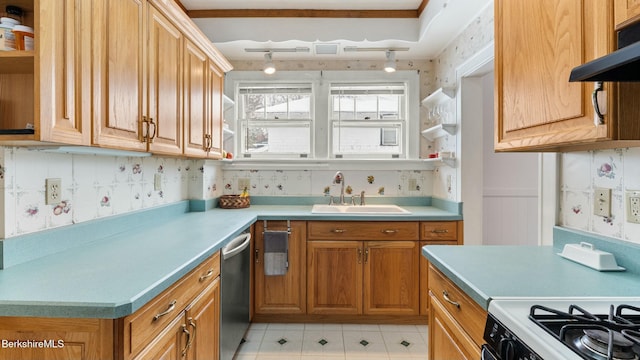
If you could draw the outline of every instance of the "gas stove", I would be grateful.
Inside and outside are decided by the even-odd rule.
[[[505,360],[509,359],[554,360],[640,360],[640,298],[550,298],[498,299],[492,300],[489,305],[489,314],[484,336],[486,342],[485,349],[494,359]]]

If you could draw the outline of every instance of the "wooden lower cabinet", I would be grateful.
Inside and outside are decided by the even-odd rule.
[[[265,318],[264,315],[301,314],[306,314],[306,289],[305,285],[306,277],[306,221],[291,221],[288,245],[288,260],[289,266],[285,275],[273,276],[265,275],[264,266],[264,233],[265,225],[264,221],[258,221],[255,225],[254,272],[254,318],[258,321],[271,321],[273,318]],[[267,230],[287,230],[287,221],[267,221]]]
[[[220,296],[220,258],[219,251],[134,313],[119,319],[84,319],[17,317],[0,317],[0,341],[7,341],[0,349],[0,360],[126,360],[169,359],[192,360],[198,359],[211,360],[218,359]],[[46,347],[17,345],[21,341],[43,341]],[[8,341],[17,346],[9,348]]]
[[[103,319],[69,319],[47,318],[0,317],[0,341],[4,342],[0,348],[0,359],[5,360],[90,360],[114,359],[113,346],[113,320]],[[45,347],[26,346],[26,341],[44,341]],[[23,342],[21,347],[17,342]]]
[[[463,245],[463,221],[430,221],[430,222],[420,222],[420,247],[428,245]],[[427,315],[429,310],[429,305],[428,288],[429,290],[428,275],[429,262],[424,256],[420,256],[420,315]]]
[[[418,223],[405,222],[308,222],[309,239],[307,246],[307,310],[309,315],[340,315],[367,316],[371,315],[376,316],[419,315],[419,260]],[[365,241],[359,239],[370,239]]]
[[[429,278],[429,298],[430,304],[429,309],[428,358],[432,360],[473,360],[480,359],[483,340],[484,325],[487,317],[487,312],[454,284],[441,272],[433,266],[429,266],[428,274]]]

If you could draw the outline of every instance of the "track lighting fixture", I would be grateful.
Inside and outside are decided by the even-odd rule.
[[[263,72],[268,75],[273,75],[276,71],[276,69],[274,64],[272,60],[272,52],[266,52],[264,56],[264,61]]]
[[[391,73],[396,71],[395,55],[395,51],[386,51],[386,61],[384,65],[384,68],[385,72]]]

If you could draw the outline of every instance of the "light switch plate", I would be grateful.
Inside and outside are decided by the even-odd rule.
[[[247,189],[247,191],[250,187],[250,179],[248,178],[238,178],[237,183],[238,187],[237,190],[242,191],[245,189]]]
[[[161,173],[157,173],[155,174],[154,175],[154,190],[157,191],[162,191],[162,175]]]
[[[611,217],[611,189],[603,188],[596,188],[594,192],[594,215],[606,217]]]

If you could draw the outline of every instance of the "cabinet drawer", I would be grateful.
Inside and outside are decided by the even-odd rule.
[[[127,358],[134,356],[140,351],[172,321],[178,315],[184,310],[195,297],[219,276],[220,268],[219,251],[167,289],[135,313],[128,316],[123,319],[125,346],[125,354]]]
[[[347,240],[419,240],[419,226],[418,222],[370,222],[348,221],[310,221],[308,224],[308,238],[312,240],[338,240],[342,239]]]
[[[441,221],[437,222],[421,222],[421,240],[458,240],[457,228],[458,224],[457,221]]]
[[[482,309],[479,305],[449,280],[439,271],[430,265],[428,277],[429,287],[431,296],[435,297],[451,316],[468,334],[476,343],[479,347],[483,342],[483,333],[487,315],[486,311]]]

